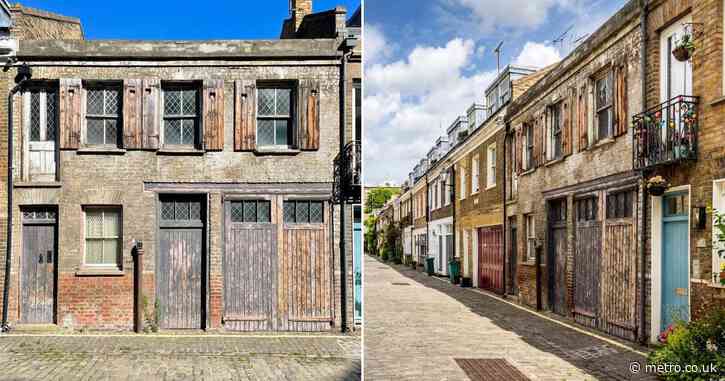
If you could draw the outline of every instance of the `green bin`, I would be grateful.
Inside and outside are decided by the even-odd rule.
[[[432,257],[427,257],[426,260],[426,270],[428,275],[431,276],[434,274],[434,258]]]
[[[449,274],[449,278],[452,284],[457,284],[459,283],[460,275],[460,263],[458,259],[453,259],[449,261],[448,266]]]

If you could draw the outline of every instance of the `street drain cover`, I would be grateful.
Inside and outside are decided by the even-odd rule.
[[[399,282],[392,282],[392,285],[401,286],[409,286],[410,284],[411,283]]]
[[[501,380],[524,381],[530,380],[526,376],[504,359],[463,359],[455,358],[456,362],[472,381],[496,381]]]

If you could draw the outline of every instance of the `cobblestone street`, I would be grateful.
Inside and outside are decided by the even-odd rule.
[[[1,380],[360,380],[360,362],[359,337],[347,336],[274,336],[201,335],[192,336],[77,335],[57,336],[12,335],[0,337],[0,355],[3,359],[3,370],[0,374]]]
[[[645,359],[641,354],[620,347],[615,344],[553,322],[486,295],[456,286],[402,266],[389,266],[366,256],[365,269],[365,380],[469,380],[455,359],[504,359],[531,380],[578,380],[601,379],[612,380],[649,379],[641,374],[633,375],[628,369],[634,360],[644,365]]]

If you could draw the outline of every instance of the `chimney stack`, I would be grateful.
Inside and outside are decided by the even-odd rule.
[[[290,13],[295,25],[295,30],[298,30],[303,19],[307,15],[312,14],[312,0],[290,0]]]

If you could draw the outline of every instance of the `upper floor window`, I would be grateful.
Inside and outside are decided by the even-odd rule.
[[[524,158],[524,169],[527,170],[533,168],[534,146],[534,130],[533,132],[534,124],[528,123],[524,125],[524,138],[525,140],[523,156]]]
[[[24,181],[50,182],[57,181],[56,160],[59,121],[58,114],[58,87],[47,83],[36,83],[28,86],[27,90],[23,93],[22,123],[23,129],[23,155],[26,160],[22,160],[22,177]]]
[[[494,143],[489,145],[487,151],[487,161],[488,165],[487,170],[487,189],[490,188],[495,187],[496,183],[496,165],[497,159],[496,144]]]
[[[524,218],[526,233],[526,256],[527,260],[533,261],[535,258],[535,248],[536,242],[535,225],[534,214],[525,214]]]
[[[612,136],[613,130],[613,70],[608,70],[602,75],[595,79],[595,107],[596,115],[595,120],[596,128],[595,126],[596,140],[604,139]]]
[[[56,141],[58,121],[57,118],[57,90],[51,87],[38,87],[32,88],[29,92],[30,112],[29,119],[29,138],[30,142]]]
[[[120,134],[118,132],[122,125],[120,120],[121,112],[121,90],[119,86],[97,84],[88,86],[86,90],[86,120],[85,143],[89,145],[117,145]]]
[[[472,172],[471,177],[472,175],[471,184],[471,194],[475,193],[479,191],[479,174],[480,170],[479,163],[479,157],[480,156],[477,155],[473,156],[471,166],[472,166],[471,171]]]
[[[562,154],[562,103],[560,102],[549,107],[549,127],[549,160],[555,160],[561,158]]]
[[[292,93],[292,87],[260,87],[258,90],[257,113],[257,145],[261,147],[279,146],[286,148],[292,145],[293,110]]]
[[[467,189],[466,176],[466,172],[465,168],[461,168],[460,173],[460,178],[461,176],[460,183],[460,200],[464,200],[466,197]]]
[[[168,85],[163,88],[163,99],[164,109],[163,120],[164,124],[163,129],[164,136],[163,139],[164,145],[171,146],[188,146],[193,147],[198,144],[199,126],[199,94],[198,87],[191,85]]]

